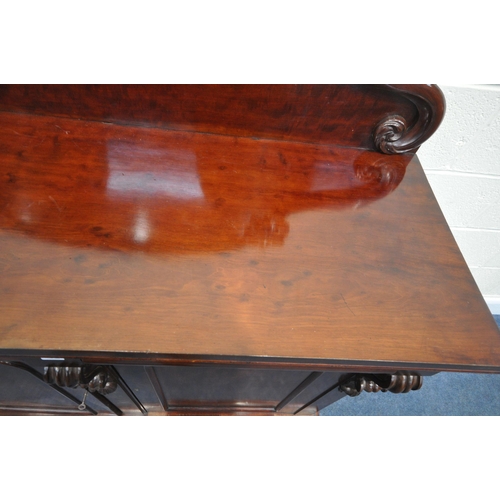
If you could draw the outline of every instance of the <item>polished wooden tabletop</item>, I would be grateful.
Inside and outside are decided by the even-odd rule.
[[[423,369],[463,369],[467,371],[500,371],[500,335],[440,210],[416,155],[391,156],[365,150],[276,140],[157,129],[5,112],[0,114],[0,353],[120,353],[143,357],[159,355],[192,359],[234,359],[387,368],[414,366]]]

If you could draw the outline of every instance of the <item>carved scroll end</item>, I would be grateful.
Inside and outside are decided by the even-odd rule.
[[[438,128],[444,116],[445,110],[445,100],[443,94],[437,85],[386,85],[385,89],[412,103],[416,112],[416,118],[408,119],[398,114],[394,114],[386,117],[377,124],[373,133],[373,138],[376,150],[386,154],[398,154],[415,152]]]
[[[397,154],[401,152],[398,149],[398,143],[405,134],[407,127],[406,119],[399,115],[393,115],[380,122],[377,126],[374,132],[374,140],[376,149],[381,152],[387,154]]]
[[[407,393],[413,390],[418,390],[422,387],[423,377],[417,374],[408,372],[398,372],[394,375],[378,374],[349,374],[341,377],[340,381],[339,390],[352,397],[360,395],[362,391],[371,392],[378,392]]]

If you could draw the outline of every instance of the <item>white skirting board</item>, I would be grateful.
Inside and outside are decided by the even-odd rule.
[[[484,298],[490,310],[493,315],[500,315],[500,296],[484,296]]]

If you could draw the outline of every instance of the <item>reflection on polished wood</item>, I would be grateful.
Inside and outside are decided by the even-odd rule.
[[[251,245],[283,245],[289,230],[287,219],[291,214],[308,210],[359,208],[385,196],[396,188],[401,181],[411,156],[390,157],[372,152],[312,145],[199,134],[107,126],[102,124],[61,121],[57,119],[4,114],[0,116],[4,144],[2,174],[10,188],[0,193],[3,209],[0,214],[0,226],[52,241],[89,247],[167,253],[226,251]],[[27,138],[39,136],[42,129],[44,139],[27,145]]]
[[[217,360],[299,364],[303,369],[319,363],[330,368],[353,366],[391,370],[412,366],[428,369],[500,370],[500,337],[437,205],[416,156],[390,156],[364,150],[310,144],[131,127],[51,117],[4,113],[0,114],[0,270],[0,348],[3,353],[43,352],[93,354],[111,352],[143,359]]]

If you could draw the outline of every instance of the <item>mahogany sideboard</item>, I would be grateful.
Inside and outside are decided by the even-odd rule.
[[[363,391],[406,392],[425,388],[425,377],[441,371],[500,372],[500,334],[446,223],[415,154],[419,146],[437,129],[445,111],[444,95],[432,85],[2,85],[0,97],[0,414],[120,415],[257,414],[309,415],[347,395],[353,397]]]

